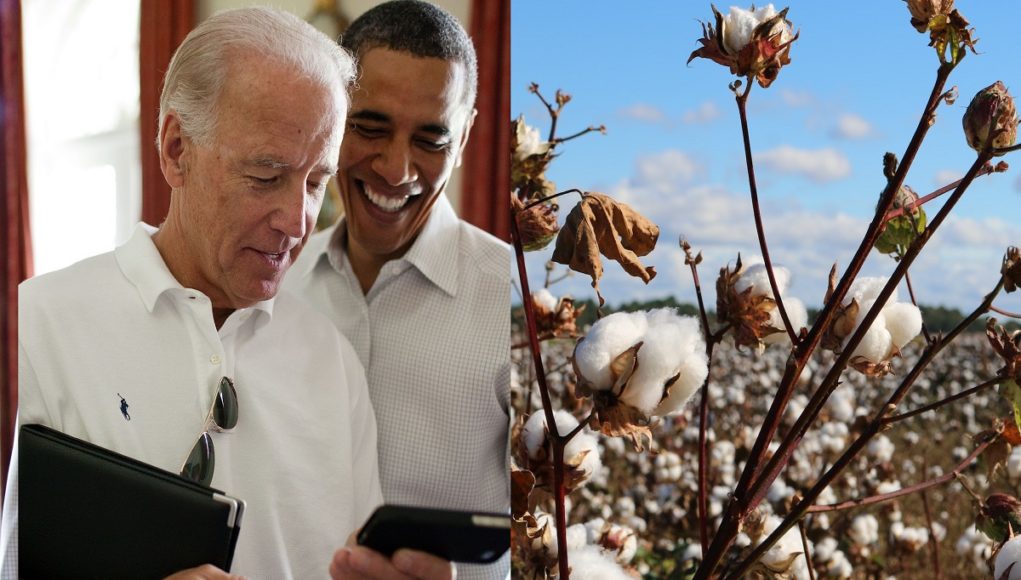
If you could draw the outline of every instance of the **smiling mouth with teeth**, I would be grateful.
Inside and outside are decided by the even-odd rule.
[[[407,203],[412,196],[391,197],[379,194],[373,191],[368,184],[362,182],[362,188],[366,197],[373,205],[386,212],[390,213],[394,213],[402,209]]]

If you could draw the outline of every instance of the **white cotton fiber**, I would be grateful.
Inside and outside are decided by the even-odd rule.
[[[884,277],[864,277],[857,279],[853,282],[845,299],[845,303],[849,303],[853,297],[861,304],[866,301],[873,302],[888,282],[888,278]],[[898,300],[897,290],[895,288],[887,302],[887,304],[899,301]]]
[[[541,306],[550,311],[556,311],[558,300],[546,287],[532,293],[534,303]]]
[[[573,552],[569,552],[569,556],[571,568],[571,579],[576,580],[633,580],[615,560],[613,555],[606,552],[597,546],[587,545]]]
[[[793,329],[798,334],[802,328],[807,326],[807,310],[804,304],[800,299],[791,297],[783,297],[783,302]],[[790,338],[785,329],[780,313],[779,308],[775,308],[770,313],[770,318],[769,325],[782,331],[768,335],[763,338],[763,342],[767,344],[790,344]]]
[[[661,407],[663,414],[678,409],[701,385],[708,373],[708,362],[700,326],[695,318],[678,315],[674,309],[664,308],[646,312],[618,313],[605,317],[594,325],[584,339],[579,342],[575,352],[575,361],[580,373],[598,389],[608,389],[613,386],[609,369],[611,362],[625,350],[640,342],[637,367],[626,388],[620,395],[621,401],[649,415]],[[669,405],[660,405],[666,382],[679,373],[681,375],[670,391]]]
[[[886,321],[886,326],[889,331],[893,343],[898,348],[902,348],[920,333],[922,324],[922,317],[920,311],[914,304],[906,303],[891,303],[883,311]]]
[[[749,265],[744,265],[734,287],[739,294],[743,292],[751,286],[753,295],[763,295],[772,297],[773,295],[769,282],[766,268],[763,263],[756,263]],[[783,297],[791,278],[790,270],[782,266],[774,265],[773,270],[779,292]]]
[[[545,446],[546,438],[546,426],[545,413],[540,409],[532,413],[522,429],[522,437],[529,455],[533,459],[537,458],[538,451]],[[558,427],[558,434],[565,435],[579,425],[578,420],[568,412],[563,410],[558,410],[553,414]]]
[[[681,398],[682,403],[700,386],[708,372],[707,359],[703,346],[701,351],[696,349],[701,335],[698,323],[694,318],[677,316],[672,310],[662,309],[649,312],[649,322],[643,345],[639,351],[639,363],[628,387],[621,395],[620,400],[650,415],[662,400],[664,383],[680,372],[682,376],[673,387],[671,394]]]
[[[594,388],[601,390],[609,390],[612,386],[611,376],[609,366],[614,358],[641,340],[647,329],[647,320],[644,312],[631,313],[619,312],[604,317],[594,324],[575,350],[574,358],[579,370],[584,377],[593,383]]]
[[[599,454],[598,441],[596,436],[588,432],[582,431],[573,437],[567,444],[564,451],[565,461],[570,461],[580,453],[586,453],[580,467],[589,477],[602,467],[601,459]]]
[[[999,579],[1010,569],[1010,573],[1006,580],[1021,580],[1021,536],[1016,536],[1003,544],[997,555],[995,561],[995,567],[993,577]]]

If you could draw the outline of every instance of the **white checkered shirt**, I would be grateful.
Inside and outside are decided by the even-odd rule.
[[[367,295],[363,293],[340,242],[344,237],[345,221],[312,237],[284,283],[329,316],[354,347],[367,373],[370,395],[377,419],[380,477],[386,503],[509,513],[508,433],[510,326],[510,253],[507,244],[458,219],[444,194],[436,202],[427,224],[403,258],[387,262]],[[484,567],[459,565],[459,579],[506,578],[509,570],[509,554],[496,564]]]

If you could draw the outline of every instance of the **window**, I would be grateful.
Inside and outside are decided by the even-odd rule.
[[[31,225],[36,274],[62,268],[86,257],[110,250],[129,237],[140,215],[141,198],[139,132],[139,69],[138,58],[139,4],[137,0],[26,0],[23,4],[23,24],[26,118]]]

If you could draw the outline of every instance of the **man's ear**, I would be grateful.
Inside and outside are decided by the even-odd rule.
[[[179,119],[175,110],[170,110],[163,120],[160,134],[159,151],[161,169],[168,184],[173,188],[182,187],[187,169],[185,159],[185,149],[190,145],[182,134]]]
[[[478,110],[473,108],[470,115],[466,121],[463,133],[460,139],[459,148],[456,160],[455,161],[455,167],[460,167],[462,163],[464,151],[468,141],[472,127],[477,116]]]

